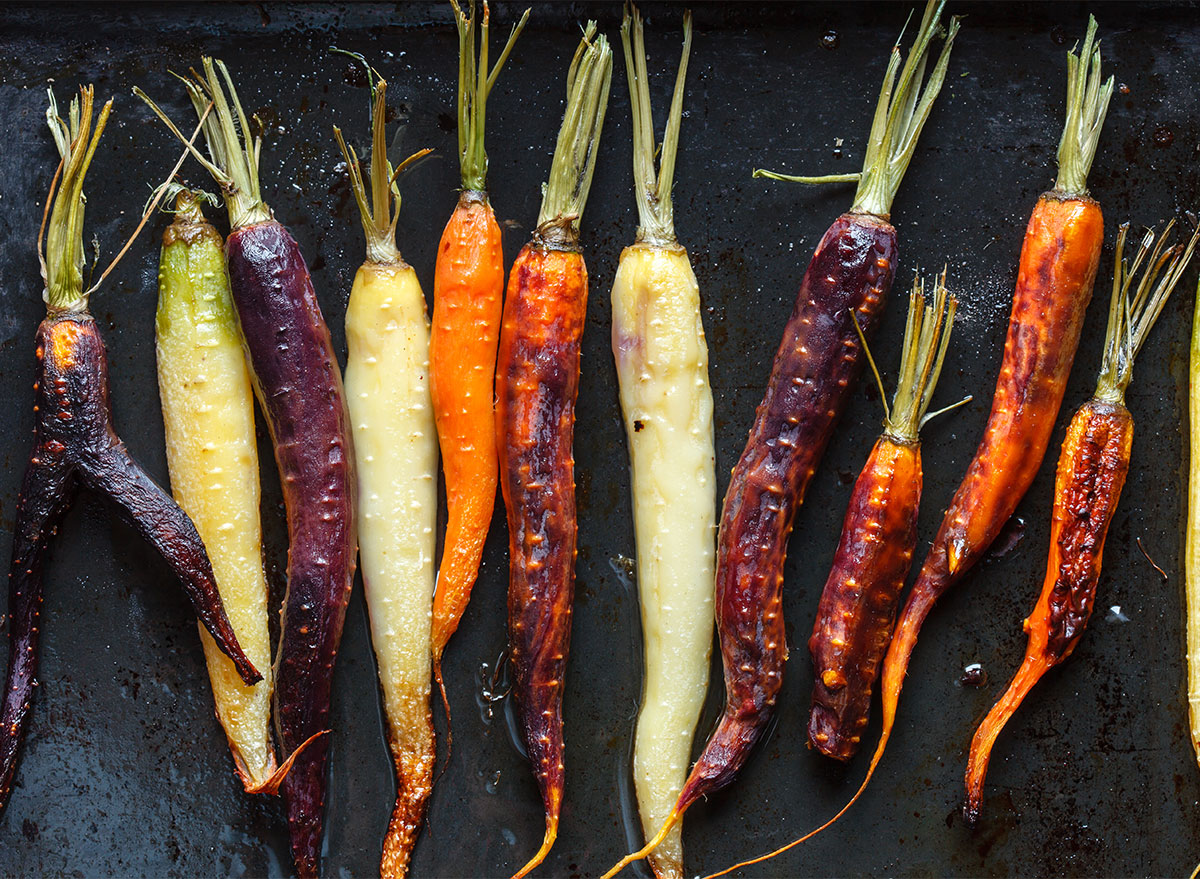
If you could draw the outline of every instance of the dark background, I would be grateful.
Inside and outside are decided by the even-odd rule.
[[[972,834],[959,819],[966,745],[1025,649],[1020,624],[1041,586],[1054,464],[1065,421],[1092,390],[1104,329],[1105,305],[1093,303],[1050,453],[1018,514],[1028,526],[1010,553],[983,564],[939,605],[921,634],[890,749],[870,790],[838,827],[751,875],[1187,875],[1200,857],[1200,777],[1187,735],[1181,571],[1187,344],[1196,271],[1189,271],[1142,358],[1128,400],[1138,426],[1131,474],[1112,528],[1093,624],[1066,667],[1050,672],[998,742],[980,828]],[[330,45],[364,52],[388,78],[395,157],[428,145],[438,152],[404,178],[399,244],[430,293],[436,242],[457,198],[454,108],[457,45],[448,4],[228,4],[15,5],[0,9],[0,409],[0,554],[5,554],[31,429],[32,334],[42,314],[34,238],[56,157],[42,118],[49,79],[63,102],[79,82],[118,102],[90,175],[87,230],[108,260],[131,230],[149,191],[177,158],[178,146],[129,90],[138,83],[190,129],[190,107],[169,75],[212,53],[229,62],[245,104],[269,125],[262,163],[263,194],[305,250],[339,354],[344,307],[364,244],[331,129],[335,122],[365,146],[368,99],[359,72]],[[971,392],[976,401],[926,428],[922,553],[980,437],[997,371],[1024,224],[1039,192],[1053,185],[1065,90],[1065,52],[1097,13],[1106,67],[1119,83],[1090,183],[1108,218],[1097,298],[1107,297],[1116,224],[1182,218],[1200,202],[1200,18],[1195,5],[952,3],[949,11],[967,13],[944,88],[893,210],[901,245],[898,295],[918,267],[929,273],[946,263],[962,314],[937,398],[943,405]],[[290,869],[279,802],[242,794],[214,713],[194,622],[166,568],[96,497],[82,496],[62,529],[46,579],[42,683],[13,797],[0,825],[0,874],[107,876],[278,875]],[[676,186],[676,222],[700,281],[711,357],[721,489],[741,448],[803,270],[826,225],[852,201],[852,185],[814,190],[750,179],[753,166],[816,174],[857,170],[888,51],[913,3],[792,5],[699,4]],[[612,96],[583,235],[593,281],[577,426],[580,544],[572,659],[567,682],[567,789],[560,839],[540,876],[597,876],[637,841],[628,762],[641,673],[637,599],[619,558],[634,555],[626,459],[609,344],[608,294],[621,247],[634,236],[628,95],[618,39],[619,3],[539,3],[489,103],[490,185],[510,261],[534,223],[563,102],[565,70],[584,18],[595,15],[616,49]],[[792,655],[773,730],[732,788],[689,811],[684,834],[689,875],[767,850],[831,816],[859,783],[867,759],[835,766],[804,747],[811,669],[805,643],[852,483],[880,427],[879,395],[864,381],[843,419],[796,523],[784,601]],[[481,576],[445,666],[456,729],[454,754],[434,793],[413,876],[506,876],[531,856],[542,836],[542,812],[530,771],[513,746],[503,702],[483,711],[481,679],[504,649],[506,558],[500,505]],[[337,670],[325,874],[373,875],[393,796],[363,601],[353,596]],[[167,478],[152,352],[158,236],[167,220],[157,217],[92,303],[109,345],[116,427],[151,473]],[[664,120],[679,50],[681,5],[645,6],[657,121]],[[264,510],[271,580],[281,589],[287,546],[274,467],[265,468]],[[896,293],[874,350],[891,388],[905,312]],[[497,3],[493,56],[522,6]],[[964,666],[980,662],[990,679],[978,689],[960,684]],[[1137,548],[1136,539],[1170,576],[1165,584]],[[715,684],[701,738],[720,703]],[[185,177],[208,183],[192,162]]]

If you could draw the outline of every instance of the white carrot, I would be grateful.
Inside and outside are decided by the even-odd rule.
[[[260,490],[251,383],[231,298],[220,234],[204,219],[195,195],[185,190],[178,193],[175,221],[165,230],[160,262],[159,297],[156,324],[157,368],[165,431],[167,459],[174,498],[192,519],[208,551],[223,604],[240,644],[264,679],[248,687],[202,625],[200,631],[219,720],[226,733],[238,775],[249,793],[275,793],[281,779],[270,735],[272,676],[268,612],[268,588],[263,569],[260,518]]]
[[[1196,757],[1200,762],[1200,284],[1198,284],[1190,352],[1190,460],[1188,494],[1187,532],[1185,549],[1186,651],[1190,734]]]
[[[380,873],[384,878],[404,876],[432,786],[435,750],[431,711],[431,624],[434,572],[438,448],[429,384],[429,325],[424,296],[414,270],[402,260],[394,242],[399,200],[384,138],[385,84],[381,79],[375,87],[370,185],[373,193],[368,199],[357,157],[334,129],[346,160],[367,238],[367,260],[356,273],[346,315],[348,351],[345,385],[353,430],[359,489],[358,524],[361,565],[387,724],[387,736],[397,775],[397,800],[383,845]]]
[[[686,252],[674,235],[671,192],[691,34],[690,12],[684,17],[684,46],[663,144],[659,173],[654,168],[655,149],[641,18],[636,9],[623,20],[622,37],[633,111],[634,175],[640,223],[636,243],[623,251],[613,287],[613,345],[631,461],[638,579],[643,629],[645,685],[636,731],[633,771],[643,832],[651,838],[668,817],[685,781],[694,731],[706,693],[712,641],[716,518],[712,396],[708,378],[708,353],[700,314],[698,285]],[[658,877],[683,876],[681,828],[678,823],[649,859]]]

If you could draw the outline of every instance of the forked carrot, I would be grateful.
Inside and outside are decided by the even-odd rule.
[[[1128,224],[1124,224],[1118,238],[1106,340],[1098,383],[1093,397],[1077,410],[1068,428],[1058,463],[1046,573],[1040,597],[1023,627],[1029,638],[1024,660],[1004,694],[981,723],[972,741],[965,778],[967,797],[963,813],[969,825],[977,822],[982,804],[983,787],[993,745],[1006,723],[1045,672],[1066,660],[1080,640],[1094,607],[1106,536],[1128,472],[1133,438],[1133,417],[1123,402],[1135,359],[1189,261],[1200,237],[1200,226],[1187,244],[1164,249],[1172,227],[1169,223],[1156,247],[1152,230],[1147,232],[1130,267],[1122,260]],[[1147,267],[1134,284],[1144,261]]]
[[[488,162],[484,142],[486,100],[529,15],[529,10],[519,19],[494,67],[488,71],[489,9],[484,2],[478,63],[475,54],[476,14],[467,19],[457,1],[453,1],[459,38],[458,133],[462,184],[460,199],[442,235],[435,268],[433,317],[430,350],[432,399],[446,487],[447,524],[433,605],[432,634],[432,666],[447,715],[447,747],[451,741],[450,713],[440,659],[464,612],[477,575],[494,508],[498,477],[493,407],[494,382],[504,283],[501,233],[486,191]]]

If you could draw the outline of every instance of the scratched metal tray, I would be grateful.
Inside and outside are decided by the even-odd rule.
[[[1042,683],[999,741],[981,827],[972,834],[958,818],[966,744],[1024,651],[1020,623],[1040,587],[1055,452],[1069,413],[1089,395],[1100,353],[1105,309],[1093,304],[1051,451],[1005,545],[937,608],[921,636],[890,750],[871,789],[840,826],[753,875],[1186,875],[1200,858],[1200,776],[1187,739],[1180,574],[1186,360],[1193,269],[1140,362],[1128,400],[1138,425],[1132,469],[1110,537],[1096,615],[1072,660]],[[330,126],[365,141],[367,98],[361,74],[330,45],[364,52],[389,79],[397,154],[430,145],[437,155],[404,178],[400,244],[429,292],[436,241],[455,201],[455,40],[447,4],[224,4],[7,5],[0,13],[0,412],[0,554],[6,561],[17,489],[31,435],[32,336],[42,310],[33,241],[56,156],[42,120],[48,79],[62,97],[83,81],[118,103],[90,176],[88,232],[114,253],[178,149],[129,90],[138,83],[183,121],[189,111],[169,74],[212,52],[230,63],[246,105],[268,124],[262,174],[267,199],[303,245],[339,352],[344,352],[343,311],[363,242]],[[1116,224],[1160,222],[1200,205],[1200,18],[1195,5],[951,3],[967,15],[944,91],[895,205],[902,265],[875,353],[892,385],[904,318],[901,295],[914,269],[947,266],[963,309],[938,399],[975,394],[975,403],[927,428],[921,538],[926,544],[979,439],[999,361],[1023,227],[1037,194],[1051,185],[1063,110],[1066,48],[1083,30],[1089,9],[1099,15],[1105,63],[1119,84],[1090,183],[1108,218],[1098,295],[1106,296]],[[283,875],[290,869],[280,804],[242,794],[216,721],[192,616],[164,566],[97,499],[83,494],[62,529],[46,580],[42,684],[13,799],[0,825],[2,875],[150,876]],[[699,4],[675,194],[679,237],[690,249],[706,309],[722,489],[744,439],[811,247],[852,196],[849,186],[812,190],[750,179],[755,165],[820,174],[857,169],[887,52],[913,2],[867,5]],[[623,561],[634,554],[626,463],[609,342],[608,293],[620,250],[634,235],[628,94],[620,58],[583,234],[593,285],[577,425],[580,536],[577,603],[566,698],[568,779],[561,836],[540,876],[597,876],[635,841],[628,749],[641,684],[637,599]],[[878,393],[865,381],[851,403],[799,515],[788,561],[785,602],[792,656],[773,729],[734,787],[689,812],[685,835],[689,871],[710,871],[786,840],[830,816],[860,781],[866,760],[834,766],[803,746],[811,673],[805,642],[852,482],[880,426]],[[514,743],[502,682],[491,680],[504,646],[506,566],[503,517],[498,509],[475,597],[445,659],[456,737],[413,860],[413,876],[507,876],[541,839],[542,815],[533,780]],[[616,42],[620,4],[539,3],[490,104],[491,187],[510,259],[530,233],[561,112],[565,68],[588,15]],[[373,875],[393,795],[363,601],[356,591],[348,615],[336,679],[325,873],[331,876]],[[137,458],[166,479],[154,368],[153,327],[158,219],[92,303],[110,349],[115,422]],[[677,59],[681,6],[646,5],[652,91],[661,124]],[[264,500],[271,582],[281,589],[286,549],[277,482],[268,468]],[[499,38],[521,9],[505,2],[493,9]],[[988,682],[965,687],[964,667],[981,663]],[[1138,548],[1137,539],[1169,575],[1164,583]],[[718,708],[719,684],[701,726],[706,731]]]

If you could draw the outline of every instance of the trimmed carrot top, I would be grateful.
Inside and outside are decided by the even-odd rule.
[[[563,122],[559,133],[534,237],[543,246],[559,249],[576,249],[578,240],[581,215],[590,189],[597,153],[597,144],[607,106],[612,74],[612,54],[605,35],[596,36],[596,21],[589,21],[571,64],[568,75],[568,100]]]
[[[56,191],[52,182],[53,206],[46,229],[44,256],[39,250],[42,276],[45,284],[44,298],[51,311],[86,311],[90,290],[84,291],[82,271],[85,261],[83,238],[83,225],[86,200],[83,191],[84,179],[108,120],[113,103],[111,99],[103,105],[92,132],[94,89],[91,85],[80,88],[79,94],[71,100],[67,121],[61,118],[53,91],[48,89],[49,101],[46,117],[62,160],[60,167],[61,185]]]
[[[683,93],[692,39],[692,21],[690,9],[684,12],[684,43],[662,145],[657,176],[655,169],[655,143],[642,20],[635,7],[627,6],[621,30],[632,108],[635,188],[639,217],[637,241],[661,246],[676,243],[673,221],[672,189],[682,111]]]
[[[1059,169],[1054,191],[1068,195],[1087,195],[1086,179],[1092,165],[1113,89],[1114,80],[1112,76],[1101,86],[1101,60],[1099,42],[1095,40],[1097,21],[1090,15],[1082,51],[1077,56],[1074,50],[1068,51],[1068,75],[1067,118],[1057,154]]]
[[[855,326],[878,384],[885,413],[885,435],[899,443],[911,444],[917,441],[919,431],[929,419],[971,401],[971,396],[935,412],[927,413],[947,352],[957,306],[957,299],[949,294],[945,285],[946,275],[945,271],[936,279],[933,303],[928,303],[924,294],[924,284],[919,275],[914,277],[903,344],[897,390],[889,409],[881,377],[856,318]]]
[[[1120,228],[1116,248],[1113,285],[1105,343],[1095,397],[1105,402],[1123,403],[1125,392],[1131,380],[1134,359],[1143,346],[1168,297],[1188,264],[1200,238],[1200,225],[1186,245],[1165,246],[1175,224],[1171,220],[1155,245],[1155,232],[1148,228],[1130,265],[1124,258],[1124,250],[1129,224],[1125,223]],[[1148,256],[1149,261],[1132,294],[1133,282]]]
[[[488,3],[484,0],[478,62],[475,51],[476,17],[474,0],[470,4],[470,18],[465,14],[457,0],[451,0],[454,9],[459,40],[458,141],[463,191],[485,191],[488,165],[484,139],[486,102],[498,76],[530,14],[530,8],[526,10],[512,30],[503,50],[492,69],[488,71],[489,13]]]
[[[756,168],[753,177],[811,184],[839,182],[857,182],[858,186],[851,212],[870,214],[888,219],[893,200],[913,155],[920,134],[943,84],[953,43],[960,26],[960,17],[952,17],[948,30],[943,31],[939,20],[946,0],[929,0],[916,39],[900,69],[900,37],[893,46],[867,144],[862,172],[858,173],[812,177],[785,175]],[[922,86],[933,38],[944,33],[942,49],[927,82]]]
[[[347,166],[353,193],[357,202],[366,239],[368,263],[378,265],[401,265],[403,261],[395,242],[395,231],[399,216],[401,198],[396,180],[403,170],[433,150],[426,148],[418,151],[393,168],[388,158],[385,131],[386,107],[386,81],[378,77],[372,84],[372,149],[370,170],[368,176],[371,192],[369,198],[357,154],[352,146],[347,145],[338,126],[333,126],[334,134]],[[369,72],[374,76],[374,71],[368,66]]]

